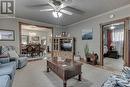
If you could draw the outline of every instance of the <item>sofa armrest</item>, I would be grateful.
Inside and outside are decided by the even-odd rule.
[[[16,66],[18,69],[18,58],[12,57],[10,57],[10,62],[16,62]]]
[[[20,54],[19,57],[27,57],[27,55],[25,54]]]
[[[8,58],[0,58],[0,63],[2,64],[11,62],[10,61],[10,59]]]
[[[14,61],[17,62],[17,58],[11,57],[10,60],[10,62]]]

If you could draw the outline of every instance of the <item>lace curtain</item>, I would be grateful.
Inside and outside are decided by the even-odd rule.
[[[124,35],[124,29],[114,29],[112,32],[112,43],[117,51],[119,52],[119,55],[123,56],[123,49]]]

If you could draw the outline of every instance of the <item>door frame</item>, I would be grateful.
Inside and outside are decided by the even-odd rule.
[[[125,66],[129,66],[129,62],[128,59],[129,61],[128,54],[128,35],[129,25],[129,21],[130,17],[126,17],[126,18],[116,20],[105,23],[100,24],[100,65],[103,66],[104,66],[104,62],[103,53],[103,47],[104,49],[103,44],[103,27],[107,25],[114,24],[112,23],[124,22],[124,50],[123,48],[124,52],[123,50],[124,54],[123,52],[124,56],[124,64]]]
[[[20,49],[20,54],[21,54],[21,42],[23,41],[21,39],[22,37],[21,37],[22,35],[21,35],[21,31],[22,29],[21,29],[21,25],[32,25],[32,26],[43,27],[43,28],[48,28],[48,29],[51,29],[52,32],[52,38],[53,38],[53,27],[49,27],[49,26],[34,25],[36,24],[24,23],[24,22],[19,22],[19,49]],[[51,43],[51,51],[52,51],[52,43]],[[51,52],[51,56],[52,56],[52,52]],[[51,41],[52,42],[52,41]]]

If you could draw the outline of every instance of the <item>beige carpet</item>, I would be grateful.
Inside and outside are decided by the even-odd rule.
[[[107,58],[104,58],[104,67],[111,68],[111,70],[121,71],[121,70],[123,67],[124,63],[122,58],[117,59],[109,58],[105,57]]]
[[[44,60],[38,60],[40,61],[29,62],[27,66],[20,70],[17,70],[16,73],[13,84],[13,87],[62,87],[62,80],[52,72],[48,73],[46,73],[46,61]],[[82,68],[83,75],[82,76],[82,81],[80,82],[77,81],[76,77],[69,80],[68,81],[68,87],[101,87],[101,85],[107,78],[108,77],[111,75],[111,71],[110,73],[109,71],[98,68],[95,67],[90,65],[84,64]]]

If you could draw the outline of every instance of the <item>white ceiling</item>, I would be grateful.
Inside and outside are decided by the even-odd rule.
[[[83,11],[86,13],[81,15],[77,14],[74,14],[71,16],[64,14],[62,19],[58,20],[55,18],[53,16],[51,12],[41,12],[39,11],[43,8],[42,7],[34,9],[35,8],[30,8],[29,5],[46,4],[47,4],[48,0],[15,0],[16,2],[16,17],[30,19],[32,20],[44,22],[53,24],[57,24],[61,23],[59,24],[66,26],[64,25],[69,25],[80,21],[86,18],[89,18],[111,10],[124,6],[128,4],[130,4],[130,0],[73,0],[72,4],[70,4],[70,6]]]

